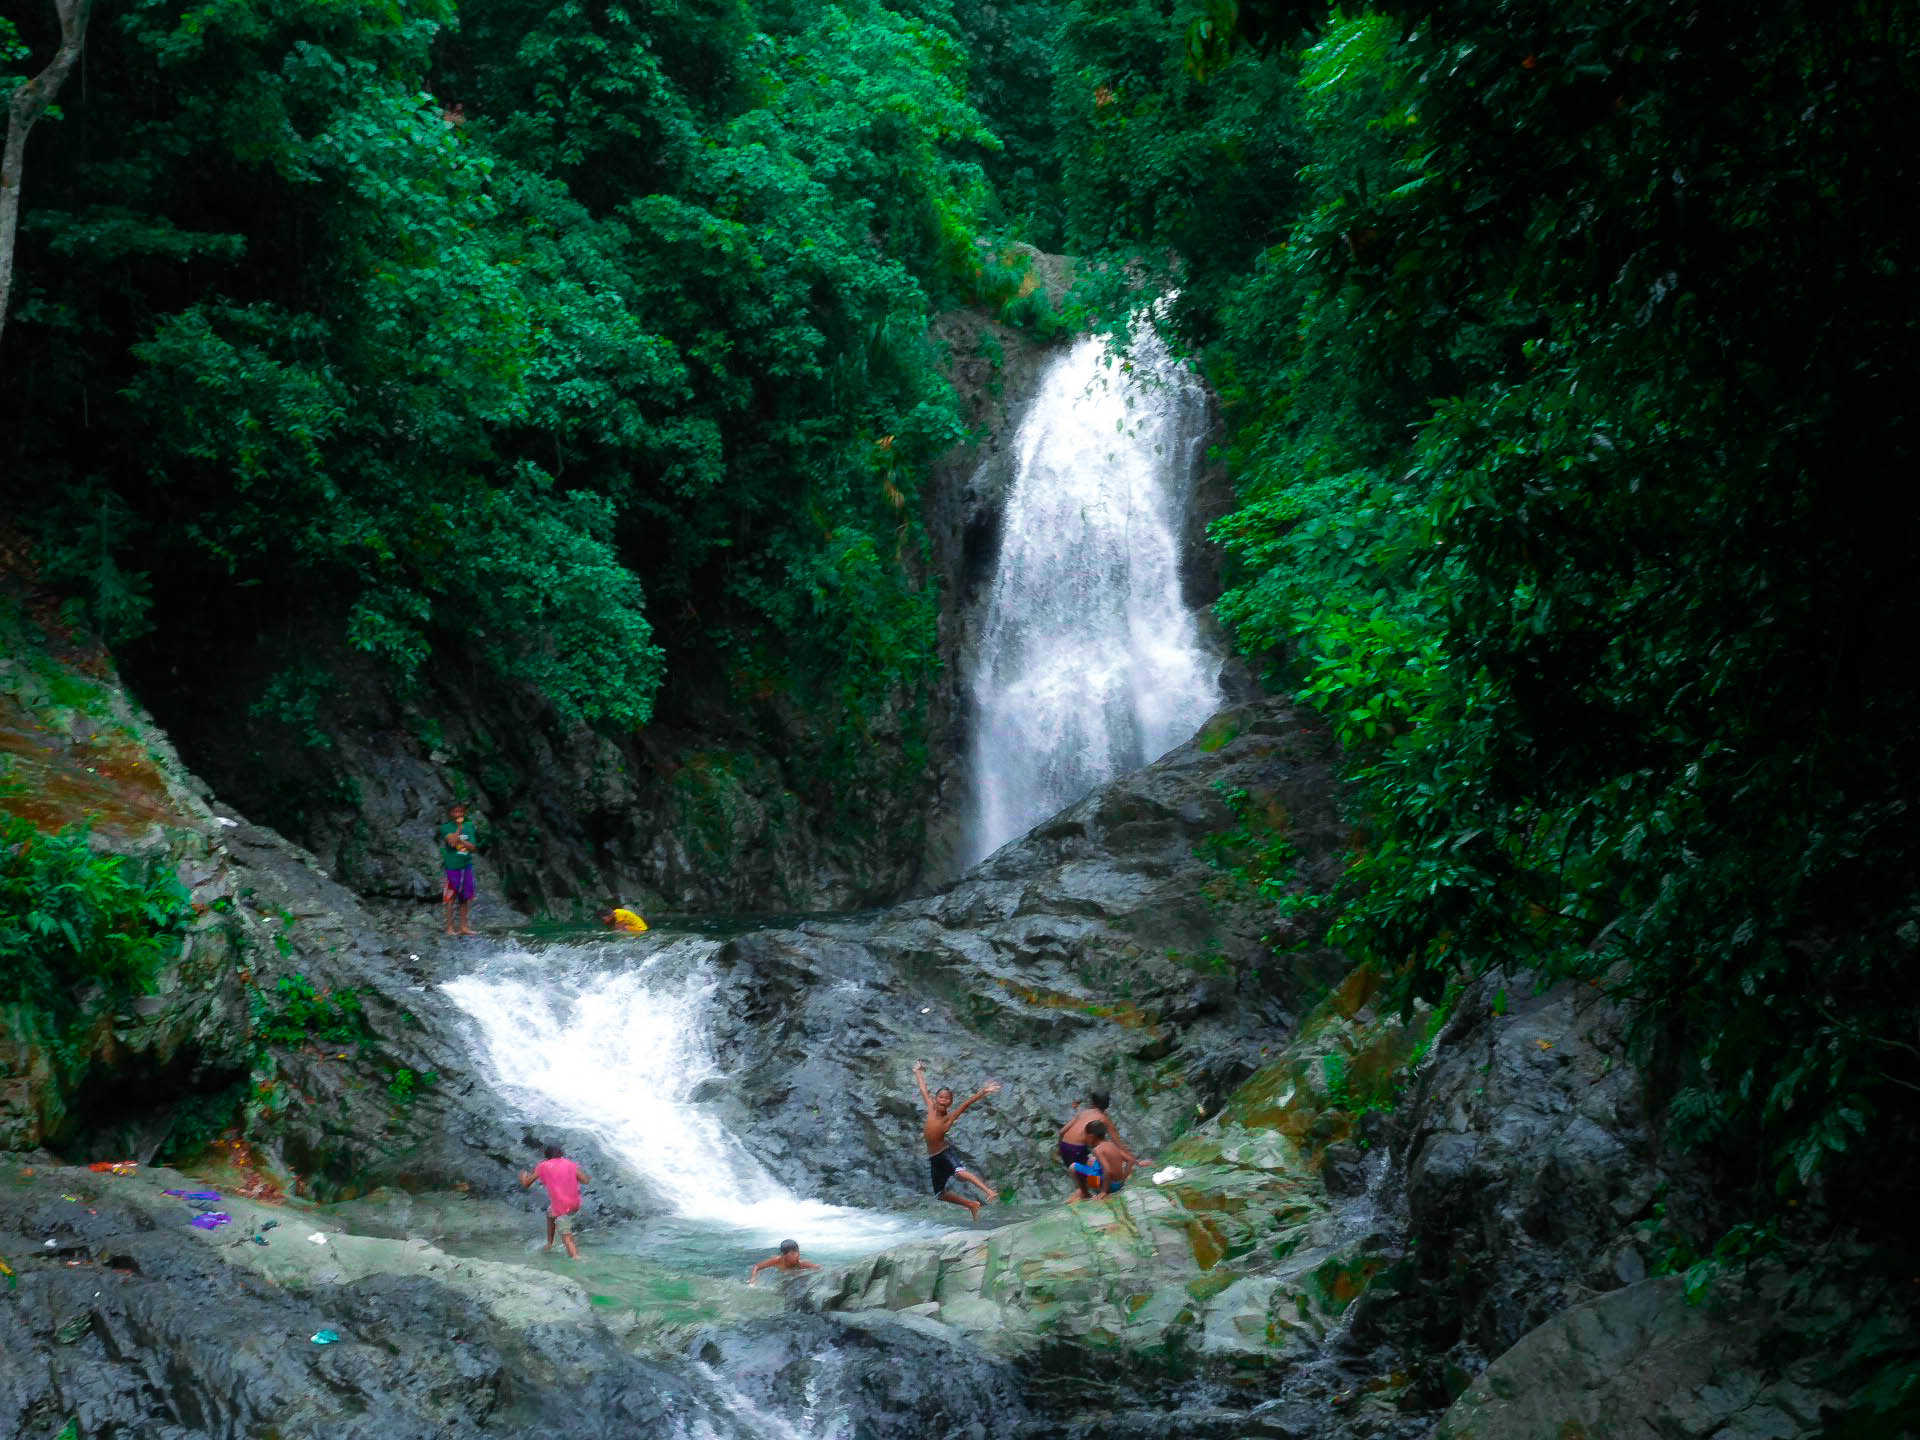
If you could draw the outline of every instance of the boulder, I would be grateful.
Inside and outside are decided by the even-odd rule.
[[[1723,1281],[1705,1301],[1690,1304],[1680,1275],[1642,1281],[1580,1303],[1538,1327],[1483,1372],[1440,1421],[1433,1440],[1621,1440],[1655,1435],[1680,1440],[1811,1440],[1842,1412],[1841,1398],[1823,1387],[1863,1308],[1858,1291],[1844,1297],[1795,1285],[1777,1268],[1765,1267],[1745,1277]]]
[[[1671,1151],[1658,1129],[1644,1074],[1629,1060],[1625,1013],[1598,988],[1568,983],[1538,991],[1530,977],[1492,973],[1465,989],[1440,1033],[1398,1132],[1408,1236],[1416,1255],[1417,1286],[1393,1307],[1369,1310],[1370,1334],[1398,1331],[1429,1353],[1450,1352],[1451,1363],[1472,1372],[1553,1316],[1592,1296],[1645,1278],[1660,1249],[1682,1238],[1697,1244],[1707,1233],[1706,1185],[1698,1163]]]

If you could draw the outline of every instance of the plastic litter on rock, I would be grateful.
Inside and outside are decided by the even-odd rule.
[[[311,1337],[312,1343],[318,1345],[330,1345],[338,1342],[340,1338],[337,1332],[330,1329],[322,1329],[315,1332]]]
[[[136,1162],[128,1161],[110,1162],[103,1161],[91,1163],[88,1167],[90,1171],[98,1173],[111,1173],[117,1175],[130,1175],[136,1172],[139,1167]]]
[[[218,1202],[223,1198],[219,1192],[209,1191],[187,1191],[180,1189],[168,1189],[161,1192],[166,1195],[186,1199],[192,1201],[203,1201]]]
[[[314,1244],[323,1245],[327,1243],[327,1237],[323,1234],[319,1232],[312,1232],[308,1237],[309,1241]]]
[[[44,1248],[52,1249],[57,1248],[58,1244],[57,1240],[53,1238],[49,1238],[44,1241]]]
[[[17,1288],[17,1279],[13,1270],[4,1260],[0,1260],[0,1277],[4,1277],[7,1282],[9,1289]]]
[[[1186,1172],[1179,1166],[1169,1166],[1153,1174],[1151,1178],[1156,1185],[1164,1185],[1182,1178]]]
[[[197,1213],[191,1217],[190,1224],[197,1228],[211,1231],[231,1222],[231,1216],[224,1212]]]

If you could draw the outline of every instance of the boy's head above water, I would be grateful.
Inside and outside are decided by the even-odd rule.
[[[778,1248],[781,1255],[798,1254],[799,1248],[797,1241],[789,1238],[781,1242]]]
[[[950,1107],[955,1097],[952,1088],[942,1087],[934,1092],[933,1098],[943,1109]]]

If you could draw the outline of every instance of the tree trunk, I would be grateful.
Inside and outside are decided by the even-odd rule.
[[[26,141],[29,130],[53,102],[79,57],[93,0],[54,0],[61,27],[61,42],[52,62],[10,96],[4,152],[0,154],[0,335],[3,335],[10,295]]]

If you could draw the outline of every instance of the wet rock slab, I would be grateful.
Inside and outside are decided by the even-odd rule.
[[[834,1421],[875,1440],[921,1435],[935,1397],[954,1431],[1025,1416],[1016,1384],[1005,1367],[901,1319],[861,1325],[790,1313],[775,1293],[713,1283],[698,1325],[659,1325],[659,1317],[599,1304],[589,1264],[567,1272],[453,1256],[424,1241],[354,1235],[317,1211],[222,1199],[232,1223],[209,1232],[191,1227],[189,1203],[160,1193],[194,1184],[166,1170],[117,1177],[0,1156],[0,1255],[15,1275],[0,1287],[0,1435],[53,1436],[72,1420],[79,1435],[191,1440],[255,1440],[262,1435],[357,1440],[485,1435],[509,1437],[760,1437],[788,1422]]]
[[[1688,1302],[1682,1275],[1643,1281],[1575,1306],[1535,1329],[1482,1373],[1439,1423],[1434,1440],[1516,1440],[1568,1436],[1592,1440],[1648,1435],[1698,1440],[1812,1440],[1843,1410],[1842,1398],[1820,1383],[1837,1372],[1836,1349],[1845,1346],[1846,1315],[1860,1310],[1862,1294],[1824,1294],[1789,1285],[1783,1272],[1764,1269],[1744,1278],[1724,1280],[1703,1302]]]

